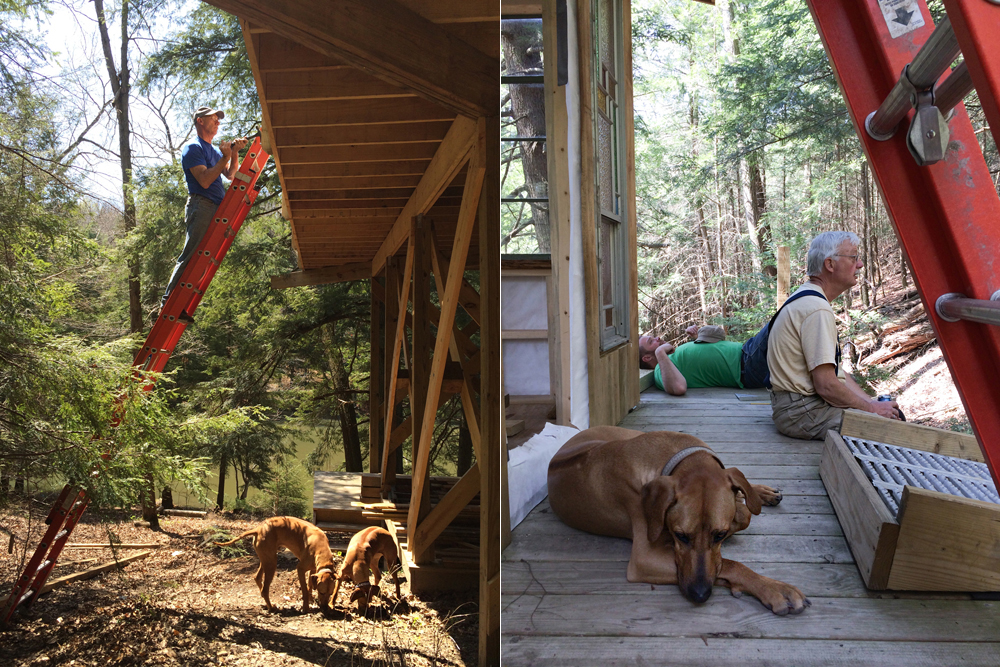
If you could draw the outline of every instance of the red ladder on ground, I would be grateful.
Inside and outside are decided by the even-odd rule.
[[[187,324],[177,319],[182,310],[193,315],[260,191],[258,179],[270,155],[262,149],[259,136],[252,143],[194,256],[182,272],[178,285],[174,288],[132,365],[144,371],[162,371]],[[30,606],[40,594],[63,548],[89,502],[88,490],[67,483],[45,520],[48,527],[33,556],[16,582],[0,617],[0,625],[6,625],[19,606]]]
[[[924,0],[807,0],[884,201],[940,345],[995,482],[1000,488],[1000,325],[1000,199],[961,99],[975,87],[995,140],[1000,143],[1000,5],[996,0],[943,0],[948,15],[936,28]],[[964,63],[951,72],[949,66],[961,54]],[[954,116],[947,120],[948,110],[954,108]]]

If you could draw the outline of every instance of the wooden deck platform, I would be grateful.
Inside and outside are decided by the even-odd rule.
[[[753,518],[749,528],[725,541],[722,555],[745,563],[759,573],[795,584],[808,595],[813,605],[798,616],[776,617],[750,596],[735,599],[725,587],[716,587],[711,598],[700,606],[685,600],[676,587],[627,583],[625,573],[631,543],[581,532],[561,524],[544,500],[513,532],[512,542],[502,555],[502,657],[505,665],[602,665],[647,664],[696,666],[833,665],[898,665],[908,667],[951,665],[1000,665],[1000,601],[965,594],[869,592],[863,584],[818,472],[821,443],[794,440],[778,434],[771,423],[769,405],[738,400],[734,389],[691,389],[686,397],[673,397],[654,389],[642,392],[642,403],[620,425],[639,430],[672,430],[690,433],[706,441],[727,464],[739,467],[751,481],[781,488],[784,502]]]

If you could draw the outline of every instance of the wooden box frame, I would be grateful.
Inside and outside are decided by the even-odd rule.
[[[898,520],[893,516],[857,462],[839,432],[829,431],[820,463],[820,473],[862,577],[869,589],[982,592],[1000,591],[1000,505],[907,486],[903,490]],[[983,462],[983,457],[975,437],[934,428],[887,420],[864,412],[847,410],[840,429],[843,435]]]

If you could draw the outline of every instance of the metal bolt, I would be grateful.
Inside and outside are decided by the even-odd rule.
[[[928,130],[925,135],[927,139],[934,139],[937,133],[933,130]]]

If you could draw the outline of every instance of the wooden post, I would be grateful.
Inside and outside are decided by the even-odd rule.
[[[383,312],[386,308],[386,302],[389,298],[385,289],[378,276],[373,276],[371,280],[370,370],[369,379],[369,472],[374,473],[380,472],[381,464],[382,427],[391,428],[391,424],[386,424],[384,417],[386,413],[384,407],[384,375],[383,370],[387,362],[383,359],[385,352],[383,321]]]
[[[500,383],[501,364],[500,357],[500,203],[499,199],[500,161],[499,147],[500,116],[486,118],[484,163],[486,171],[479,208],[481,343],[481,447],[483,455],[479,461],[481,478],[480,507],[480,618],[479,666],[486,667],[500,664],[500,477],[499,473],[501,433],[503,426]]]
[[[778,246],[777,251],[777,308],[780,308],[789,295],[790,283],[790,252],[788,246]]]
[[[431,429],[434,421],[433,416],[429,418],[425,411],[428,400],[428,388],[431,367],[430,294],[431,255],[433,251],[433,240],[430,222],[423,220],[423,215],[414,218],[412,234],[414,241],[413,282],[412,352],[410,370],[410,383],[412,430],[412,486],[411,507],[419,498],[420,510],[416,518],[418,523],[430,511],[429,480],[429,469],[419,470],[416,463],[422,455],[420,437],[424,421],[429,419]],[[412,513],[407,525],[408,537],[408,547],[413,555],[414,562],[420,564],[433,561],[434,553],[430,545],[419,553],[413,551],[415,545],[412,537],[417,526]],[[426,449],[431,449],[429,440]],[[429,399],[436,403],[436,397]]]

